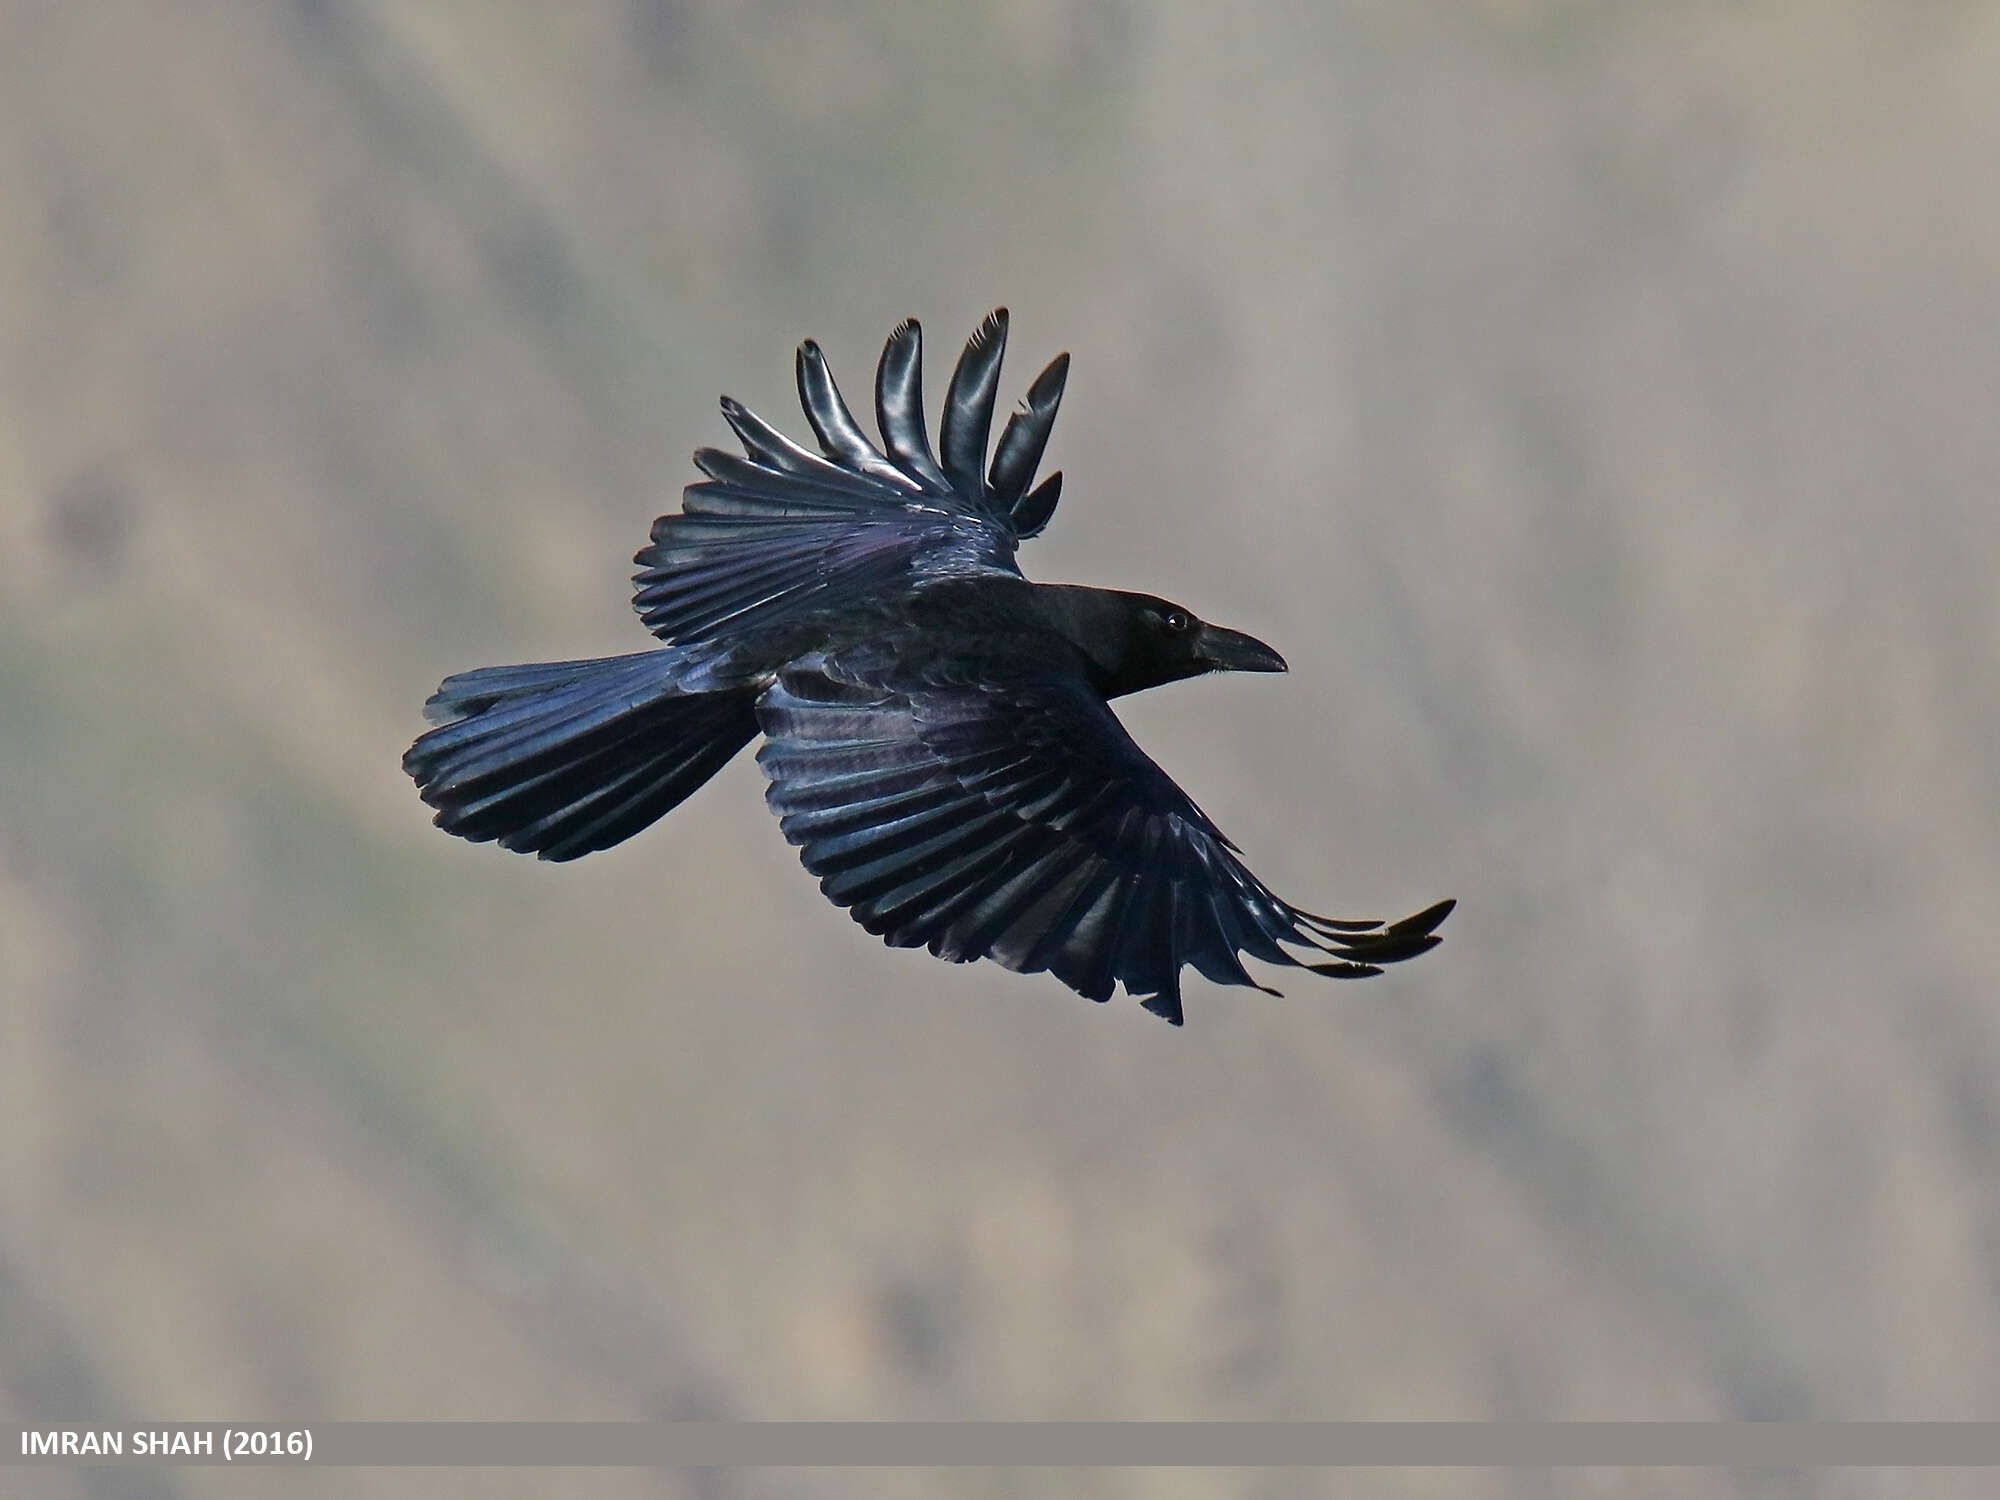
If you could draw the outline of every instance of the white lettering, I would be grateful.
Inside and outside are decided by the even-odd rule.
[[[23,1453],[37,1456],[123,1456],[123,1434],[115,1431],[84,1431],[62,1430],[53,1432],[23,1433]]]
[[[158,1430],[134,1430],[132,1434],[133,1451],[136,1456],[213,1456],[214,1433],[205,1429],[195,1432]]]

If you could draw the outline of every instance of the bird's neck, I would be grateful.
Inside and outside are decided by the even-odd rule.
[[[1132,597],[1114,590],[1068,585],[1034,584],[1036,603],[1048,625],[1075,646],[1083,659],[1093,687],[1107,700],[1158,685],[1159,679],[1138,673],[1131,645]]]

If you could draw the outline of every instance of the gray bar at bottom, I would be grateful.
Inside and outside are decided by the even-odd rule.
[[[301,1466],[922,1467],[1382,1466],[1577,1467],[1725,1466],[1758,1468],[2000,1466],[2000,1423],[1900,1423],[1032,1422],[692,1422],[686,1423],[354,1422],[313,1424],[168,1423],[103,1425],[25,1424],[1,1439],[0,1466],[180,1464],[241,1464]],[[189,1441],[159,1441],[184,1432]]]

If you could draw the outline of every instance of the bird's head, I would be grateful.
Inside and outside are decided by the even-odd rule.
[[[1154,596],[1108,590],[1055,586],[1044,589],[1059,626],[1092,662],[1100,691],[1110,698],[1213,671],[1281,672],[1288,669],[1284,659],[1273,648],[1246,634],[1205,622],[1184,607]]]

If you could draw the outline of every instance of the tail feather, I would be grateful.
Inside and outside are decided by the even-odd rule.
[[[442,829],[475,842],[498,841],[503,848],[563,861],[622,842],[665,814],[712,776],[758,733],[753,690],[691,692],[683,685],[679,654],[657,650],[627,657],[482,669],[448,678],[426,706],[427,717],[440,724],[414,743],[402,761]]]

